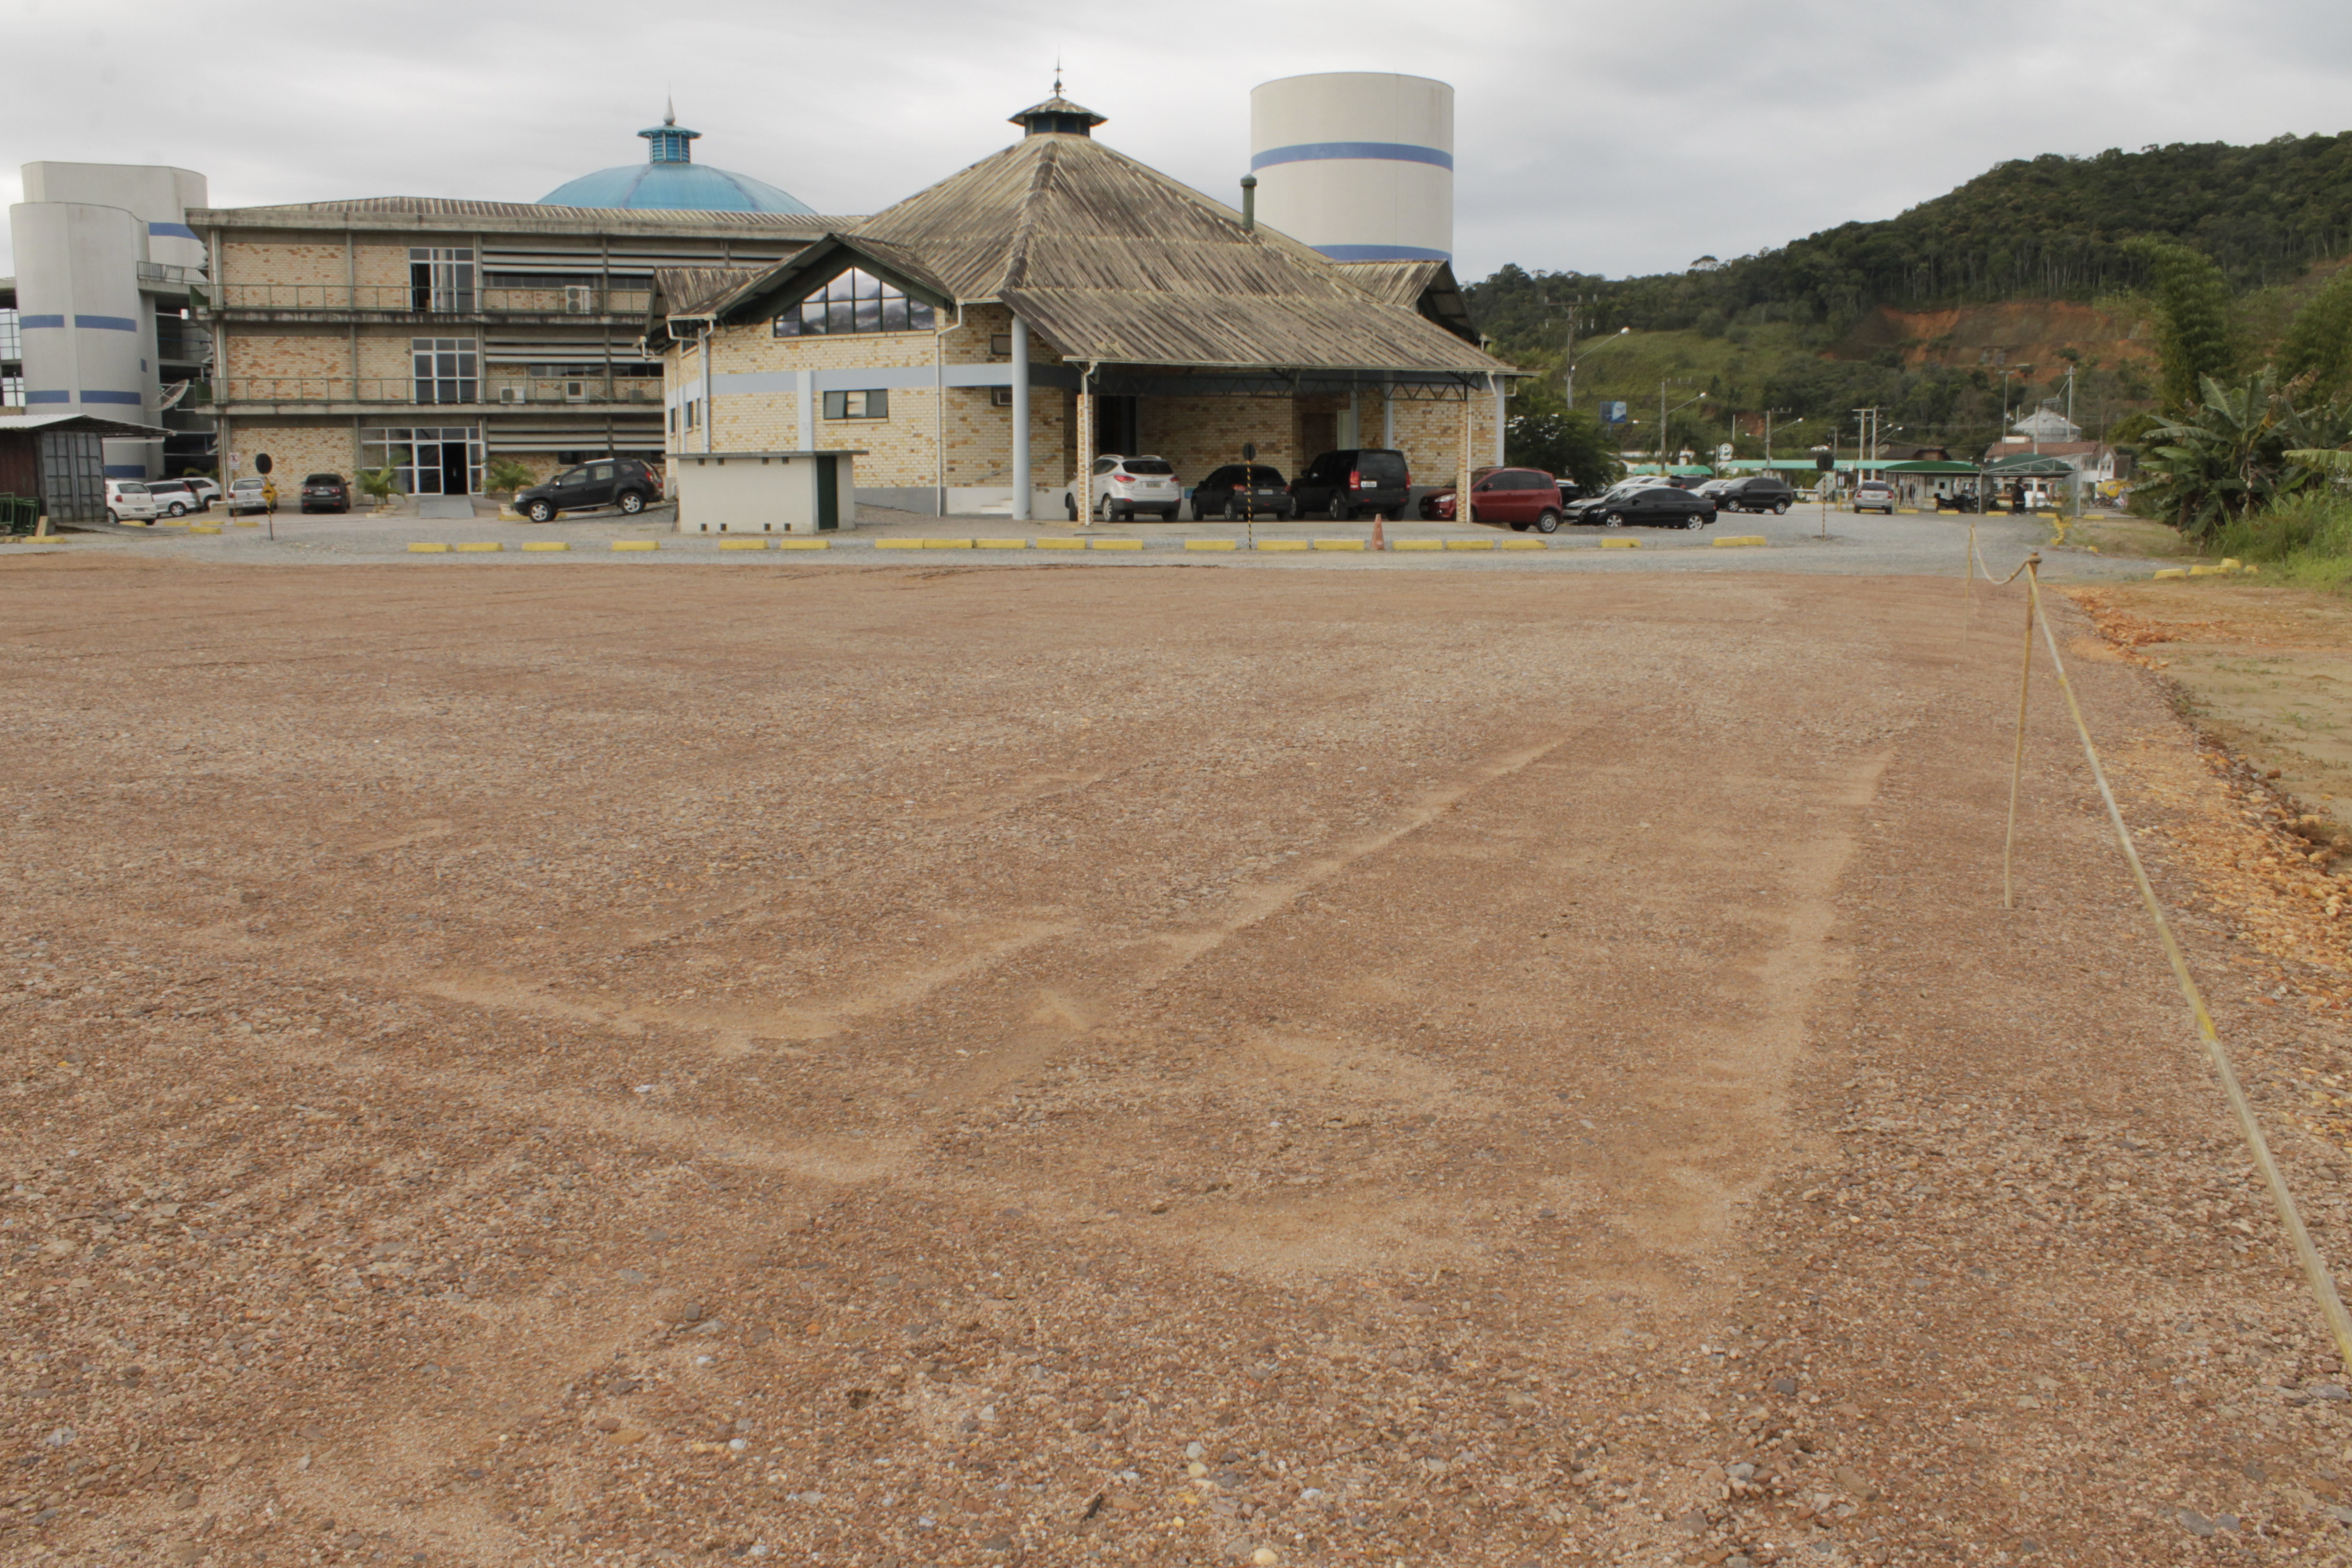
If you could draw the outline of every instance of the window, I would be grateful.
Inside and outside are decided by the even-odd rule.
[[[478,308],[473,249],[467,248],[412,247],[410,251],[411,309],[415,311],[472,311]]]
[[[824,417],[829,420],[848,419],[880,419],[888,417],[888,395],[886,389],[862,391],[825,392],[823,395]]]
[[[1013,352],[1013,339],[1010,333],[992,334],[990,341],[990,353],[992,357],[1009,359]]]
[[[20,313],[16,308],[0,309],[0,360],[20,360],[22,356]]]
[[[776,318],[772,330],[777,337],[935,330],[936,313],[931,306],[909,299],[904,292],[861,270],[854,268],[832,279],[821,292]]]
[[[415,402],[422,404],[471,403],[479,400],[478,344],[473,340],[434,338],[414,338],[412,347]]]
[[[16,407],[25,405],[25,384],[23,377],[10,376],[0,376],[0,406]]]
[[[1010,386],[991,387],[991,402],[993,406],[1010,408],[1014,403],[1013,388]]]
[[[362,466],[369,468],[394,468],[397,489],[408,494],[481,494],[484,446],[478,426],[447,427],[370,427],[362,429]]]

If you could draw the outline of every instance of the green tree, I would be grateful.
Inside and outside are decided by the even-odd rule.
[[[2133,247],[2147,262],[2152,275],[2162,376],[2158,397],[2166,409],[2178,414],[2194,409],[2202,384],[2209,378],[2227,377],[2233,370],[2236,357],[2231,318],[2231,296],[2226,278],[2210,257],[2183,246],[2145,239]]]
[[[2135,496],[2138,506],[2195,538],[2208,539],[2233,521],[2306,488],[2322,476],[2308,454],[2352,443],[2352,407],[2342,402],[2298,407],[2293,397],[2299,384],[2280,385],[2267,368],[2234,388],[2204,377],[2199,405],[2147,433],[2140,447],[2144,478]]]
[[[494,493],[516,491],[529,487],[535,482],[535,477],[528,466],[511,458],[500,457],[490,459],[487,466],[485,478],[488,489]]]
[[[361,468],[357,472],[357,480],[362,492],[375,500],[380,507],[388,501],[394,491],[396,483],[396,469],[389,465],[376,469]]]
[[[2305,304],[2290,323],[2278,349],[2275,367],[2285,378],[2309,377],[2313,393],[2321,397],[2335,396],[2352,385],[2352,266],[2338,270]]]
[[[1574,481],[1590,490],[1604,488],[1622,476],[1622,468],[1597,416],[1587,410],[1569,410],[1559,390],[1544,380],[1522,382],[1506,425],[1506,461],[1511,465],[1535,468]]]

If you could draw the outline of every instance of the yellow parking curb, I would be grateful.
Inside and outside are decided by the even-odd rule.
[[[820,538],[781,538],[774,541],[775,549],[782,551],[822,551],[830,549],[830,541]]]
[[[1318,551],[1340,551],[1361,552],[1365,547],[1365,541],[1359,539],[1326,539],[1318,538],[1312,542],[1314,549]]]
[[[263,526],[261,522],[248,519],[233,521],[229,525],[239,528],[258,528]]]
[[[528,542],[519,545],[522,552],[567,552],[572,548],[568,542]]]
[[[222,531],[218,525],[197,524],[191,524],[188,531],[193,534],[198,534],[217,535]]]
[[[1428,552],[1442,551],[1444,547],[1444,541],[1414,539],[1395,541],[1389,548],[1397,551],[1423,551]]]
[[[1257,542],[1255,547],[1259,552],[1308,552],[1311,547],[1309,542],[1301,540],[1269,540]]]
[[[1044,537],[1034,541],[1034,548],[1056,550],[1085,550],[1087,541],[1079,537]]]
[[[1449,551],[1491,551],[1496,546],[1493,539],[1454,539],[1444,541],[1444,548]]]
[[[1547,542],[1538,539],[1506,538],[1496,542],[1497,548],[1504,550],[1541,551],[1548,548]]]
[[[1768,544],[1768,537],[1750,535],[1747,536],[1719,536],[1713,541],[1713,545],[1717,548],[1735,547],[1760,547]]]
[[[1183,542],[1185,550],[1205,552],[1232,552],[1238,549],[1238,542],[1228,539],[1193,539]]]
[[[968,538],[928,538],[920,542],[921,547],[927,549],[972,549],[975,542]]]
[[[614,541],[611,542],[611,550],[616,552],[651,552],[658,549],[658,542],[651,540],[640,541]]]
[[[151,526],[168,528],[185,528],[191,526],[187,521],[158,518],[152,522]]]
[[[502,549],[502,544],[496,542],[463,542],[456,544],[453,548],[459,552],[499,552]]]
[[[2158,569],[2154,574],[2155,580],[2178,579],[2184,579],[2189,575],[2189,570],[2179,568]]]
[[[1030,542],[1027,539],[1016,538],[982,538],[974,542],[975,548],[993,550],[1021,550],[1029,548]]]
[[[768,547],[768,540],[756,538],[736,539],[721,539],[717,547],[721,551],[765,551]]]
[[[1091,541],[1091,548],[1097,551],[1139,551],[1143,549],[1143,541],[1137,539],[1098,539]]]
[[[1604,539],[1600,542],[1602,549],[1637,549],[1641,547],[1641,541],[1633,539]]]
[[[449,552],[450,546],[445,542],[412,542],[407,547],[408,552],[416,553],[442,553]]]
[[[919,539],[896,538],[876,539],[873,547],[877,550],[919,550],[924,548],[927,542]]]

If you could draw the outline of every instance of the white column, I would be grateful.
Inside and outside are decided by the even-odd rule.
[[[1012,319],[1011,347],[1012,404],[1012,520],[1024,521],[1032,518],[1033,477],[1032,473],[1029,339],[1026,322],[1016,314]]]
[[[814,371],[804,369],[796,373],[796,409],[799,449],[805,452],[815,450],[816,411]]]
[[[703,392],[702,400],[702,416],[703,450],[707,455],[713,450],[712,428],[715,423],[715,410],[712,404],[713,378],[711,369],[712,341],[710,325],[707,324],[702,332],[701,351]]]
[[[1499,375],[1489,374],[1494,396],[1495,424],[1493,463],[1498,467],[1506,463],[1506,420],[1507,389]]]
[[[1385,449],[1395,449],[1394,420],[1394,387],[1392,383],[1384,383],[1382,388],[1382,405],[1381,447]]]

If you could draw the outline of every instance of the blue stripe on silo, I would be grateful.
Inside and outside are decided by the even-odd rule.
[[[1253,170],[1276,164],[1304,161],[1354,160],[1398,161],[1425,163],[1451,170],[1455,166],[1452,153],[1423,145],[1369,142],[1337,142],[1297,144],[1255,153],[1250,164]]]
[[[83,389],[79,395],[79,401],[86,404],[111,404],[139,405],[142,403],[142,395],[136,392],[105,391]]]
[[[27,330],[47,328],[51,329],[61,329],[66,325],[64,314],[22,315],[19,321],[20,327]]]
[[[1451,261],[1451,253],[1443,250],[1406,246],[1366,245],[1328,245],[1314,247],[1319,252],[1337,262],[1423,260]]]
[[[137,332],[139,324],[132,319],[93,314],[76,314],[73,324],[79,329],[110,330]]]
[[[26,394],[27,405],[43,404],[63,404],[71,402],[71,392],[65,390],[33,390]]]
[[[191,227],[184,224],[159,222],[151,222],[147,227],[151,237],[174,237],[195,240],[200,237]]]

